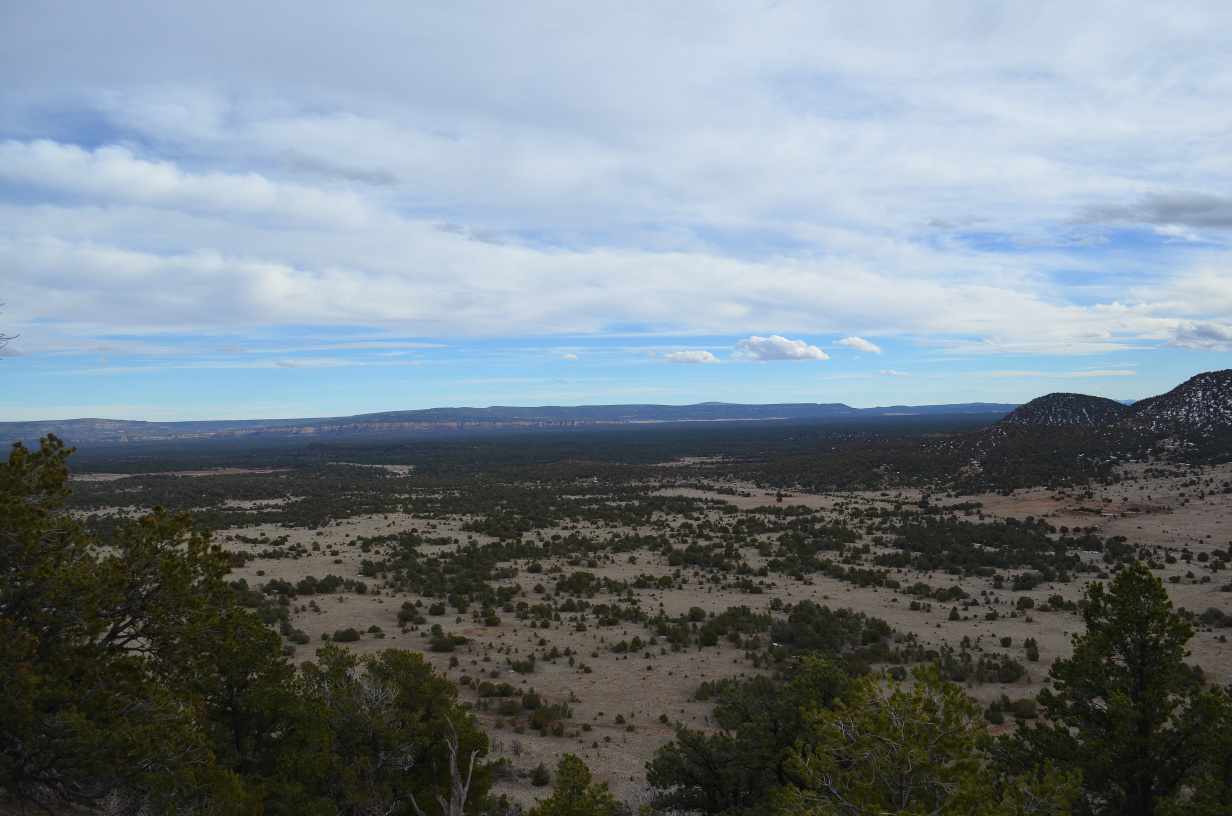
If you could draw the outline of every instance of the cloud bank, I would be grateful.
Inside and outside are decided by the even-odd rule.
[[[1165,193],[1145,193],[1131,204],[1104,204],[1092,205],[1085,208],[1077,223],[1112,223],[1117,222],[1149,224],[1162,226],[1175,225],[1201,229],[1232,229],[1232,198],[1213,194],[1193,191],[1176,191]]]
[[[1164,345],[1172,347],[1208,351],[1225,351],[1232,350],[1232,326],[1213,323],[1202,323],[1186,322],[1179,325],[1176,330],[1174,339]]]
[[[383,168],[367,169],[348,167],[333,164],[322,159],[292,150],[288,150],[283,152],[286,159],[285,168],[292,173],[315,175],[323,178],[379,186],[396,186],[399,180],[389,171]]]

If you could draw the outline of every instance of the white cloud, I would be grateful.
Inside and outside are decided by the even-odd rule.
[[[891,376],[910,376],[908,372],[903,372],[890,369],[892,370],[879,370],[878,374],[882,375]]]
[[[719,359],[709,351],[682,351],[665,354],[666,362],[678,364],[705,364],[720,363]]]
[[[778,335],[763,337],[754,335],[738,342],[734,348],[736,356],[755,361],[784,361],[825,360],[830,358],[819,347],[810,345],[802,340],[790,340]]]
[[[298,368],[302,367],[301,363],[293,360],[281,360],[277,362],[278,366],[290,368]]]
[[[852,336],[836,342],[839,345],[844,346],[858,351],[880,355],[884,350],[871,342],[856,336]]]
[[[579,356],[577,354],[569,353],[567,354],[561,355],[560,359],[567,360],[578,360]]]
[[[1198,350],[1223,351],[1232,350],[1232,326],[1213,323],[1199,323],[1191,322],[1184,322],[1177,326],[1174,339],[1164,345],[1168,346]]]

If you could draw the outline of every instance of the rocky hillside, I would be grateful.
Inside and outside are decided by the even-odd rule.
[[[1114,423],[1129,410],[1124,404],[1105,398],[1072,393],[1052,393],[1033,400],[1017,408],[1001,420],[999,424],[1065,427],[1099,427]]]
[[[960,481],[963,490],[1008,489],[1037,484],[1064,484],[1111,478],[1117,462],[1167,460],[1191,463],[1232,462],[1232,369],[1199,374],[1166,393],[1128,405],[1104,398],[1070,393],[1053,393],[1030,401],[987,428],[933,443],[938,455],[948,455],[966,462]]]
[[[1198,374],[1165,394],[1140,401],[1131,406],[1118,424],[1129,429],[1169,434],[1197,439],[1207,439],[1232,435],[1232,369]]]

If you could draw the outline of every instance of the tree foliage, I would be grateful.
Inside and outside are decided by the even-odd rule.
[[[187,812],[209,814],[405,814],[426,812],[451,816],[474,811],[492,782],[489,768],[474,763],[486,754],[488,741],[456,699],[456,690],[417,655],[393,649],[360,659],[328,645],[299,677],[281,653],[281,641],[259,616],[244,609],[226,579],[231,557],[186,517],[159,510],[120,529],[106,547],[65,511],[69,449],[50,436],[33,452],[18,443],[0,469],[0,795],[50,810],[69,804],[118,812]]]
[[[791,752],[789,768],[796,781],[783,790],[780,800],[784,814],[832,813],[860,816],[886,813],[932,815],[1067,813],[1072,783],[1055,772],[1041,779],[1021,778],[1000,786],[983,766],[979,745],[985,729],[979,705],[956,684],[941,680],[934,667],[918,667],[914,673],[915,681],[908,689],[897,683],[883,684],[872,676],[862,679],[849,702],[838,701],[831,709],[817,709],[811,717],[812,740]]]
[[[0,471],[0,788],[21,801],[43,806],[61,803],[89,805],[105,800],[129,807],[186,798],[193,783],[210,776],[212,785],[234,786],[234,780],[215,773],[206,739],[193,727],[191,712],[161,680],[165,634],[184,622],[181,616],[154,617],[183,600],[182,593],[199,583],[201,563],[184,564],[185,569],[170,576],[142,561],[139,554],[166,532],[164,518],[131,533],[116,554],[100,558],[89,535],[63,511],[68,492],[66,459],[72,451],[51,436],[35,452],[17,444]],[[208,562],[211,552],[198,546],[195,552]]]

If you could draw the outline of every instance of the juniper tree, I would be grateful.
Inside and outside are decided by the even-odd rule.
[[[617,816],[628,811],[615,800],[606,782],[594,784],[592,774],[583,760],[572,754],[565,754],[558,765],[555,785],[549,798],[538,800],[538,805],[530,810],[529,816]]]

